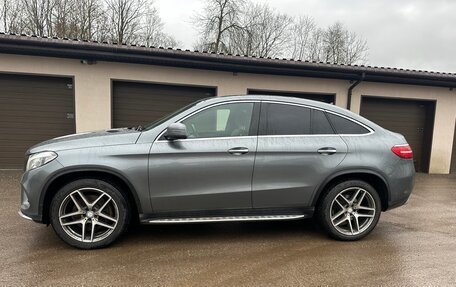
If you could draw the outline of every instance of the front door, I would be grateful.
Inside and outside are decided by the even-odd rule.
[[[150,187],[151,200],[154,212],[189,211],[196,211],[230,209],[243,209],[252,207],[251,196],[251,187],[253,168],[257,142],[258,112],[254,112],[256,103],[250,102],[234,102],[215,105],[196,112],[180,121],[187,127],[188,139],[168,141],[162,137],[152,145],[149,161]]]
[[[290,104],[278,103],[262,103],[261,111],[257,153],[253,178],[252,195],[254,208],[289,207],[307,207],[311,205],[312,198],[318,184],[322,182],[329,171],[337,166],[345,157],[347,150],[347,146],[340,136],[335,134],[323,110]]]

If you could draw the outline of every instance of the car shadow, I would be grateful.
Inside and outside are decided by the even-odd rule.
[[[187,240],[192,243],[196,240],[206,242],[222,242],[228,240],[243,240],[247,239],[252,240],[278,237],[283,238],[297,236],[301,237],[304,235],[313,239],[320,238],[327,238],[317,225],[313,219],[307,219],[303,220],[277,221],[241,222],[206,223],[184,224],[148,225],[140,225],[138,224],[131,226],[121,241],[128,242],[135,241],[174,242],[181,242]]]

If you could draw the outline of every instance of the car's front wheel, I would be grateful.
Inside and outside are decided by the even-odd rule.
[[[360,180],[348,180],[340,183],[330,188],[321,200],[317,210],[319,219],[323,227],[331,237],[340,240],[357,240],[363,238],[373,230],[379,220],[381,209],[381,202],[378,194],[374,188],[369,184]]]
[[[54,230],[61,239],[70,245],[83,249],[91,249],[104,247],[115,241],[125,230],[129,221],[129,208],[128,203],[118,188],[109,182],[97,179],[81,179],[72,182],[62,187],[56,194],[51,202],[50,213],[50,220]]]

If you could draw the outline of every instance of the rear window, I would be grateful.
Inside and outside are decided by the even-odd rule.
[[[338,134],[364,134],[369,133],[369,130],[358,124],[348,119],[329,113],[327,114],[333,126]]]

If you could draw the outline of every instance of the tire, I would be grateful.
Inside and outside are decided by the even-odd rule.
[[[50,211],[50,221],[52,226],[56,233],[63,241],[72,246],[81,249],[93,249],[106,247],[114,242],[127,229],[130,218],[130,208],[128,202],[117,187],[113,184],[103,180],[95,179],[79,179],[64,186],[56,193],[51,202]]]
[[[375,227],[379,220],[381,212],[381,200],[376,190],[369,184],[360,180],[349,180],[337,184],[329,188],[323,196],[317,209],[317,216],[320,223],[328,235],[335,239],[345,241],[352,241],[361,239],[370,233]]]

